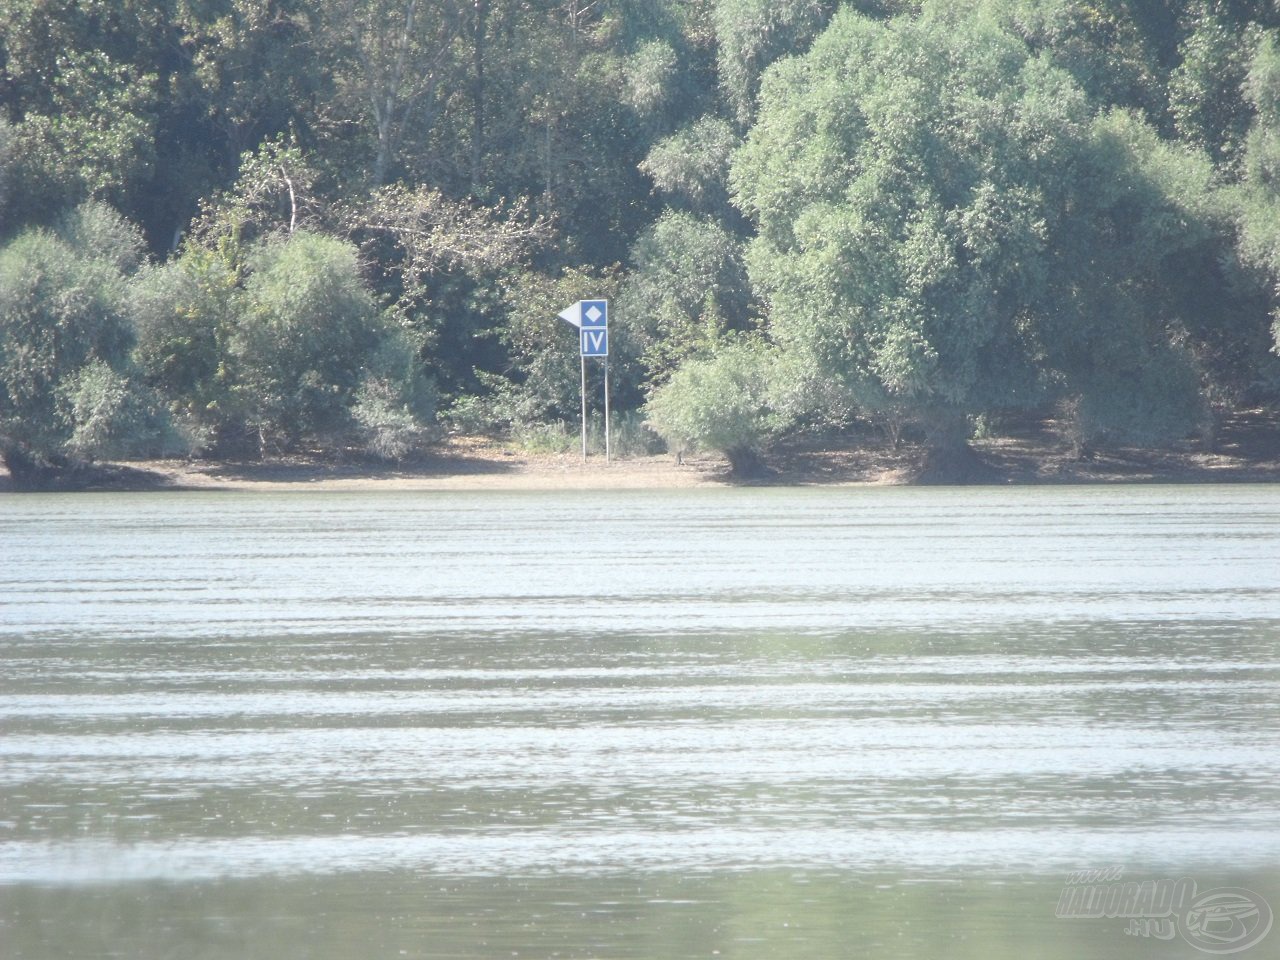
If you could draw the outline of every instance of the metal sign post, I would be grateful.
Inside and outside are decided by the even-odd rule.
[[[587,300],[580,301],[562,311],[558,316],[579,329],[582,456],[587,459],[586,358],[591,357],[601,358],[604,362],[604,403],[606,462],[611,462],[611,445],[608,346],[608,300]]]

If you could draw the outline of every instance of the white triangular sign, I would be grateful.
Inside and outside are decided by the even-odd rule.
[[[560,318],[580,329],[582,325],[581,308],[581,302],[577,302],[564,310],[558,314]]]

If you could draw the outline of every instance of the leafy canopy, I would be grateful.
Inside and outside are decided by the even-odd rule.
[[[1196,383],[1159,300],[1141,295],[1171,255],[1197,238],[1185,221],[1193,212],[1164,191],[1182,177],[1204,186],[1203,172],[1185,153],[1158,151],[1165,183],[1134,158],[1155,141],[1136,117],[1100,115],[1076,81],[979,8],[927,2],[920,17],[878,22],[843,9],[806,56],[782,61],[765,74],[757,122],[732,167],[737,202],[759,228],[748,255],[752,281],[768,302],[773,336],[873,413],[909,409],[926,422],[962,424],[964,415],[1043,403],[1056,396],[1107,396],[1093,407],[1112,416],[1112,426],[1138,422],[1137,402],[1175,405],[1183,414],[1151,430],[1161,434],[1187,427]]]

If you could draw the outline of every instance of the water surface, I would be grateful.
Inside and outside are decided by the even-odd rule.
[[[580,494],[171,494],[8,497],[0,502],[0,931],[8,956],[252,957],[729,956],[1203,956],[1187,944],[1126,935],[1124,920],[1055,920],[1054,907],[1070,870],[1114,867],[1135,880],[1191,875],[1201,887],[1247,886],[1280,908],[1280,494],[1270,486],[1070,488],[739,490]]]

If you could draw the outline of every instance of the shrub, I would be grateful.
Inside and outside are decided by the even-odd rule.
[[[757,339],[732,338],[722,342],[711,356],[686,361],[665,385],[657,389],[644,409],[650,426],[675,451],[706,449],[722,452],[729,459],[734,475],[750,475],[762,470],[761,455],[787,425],[788,419],[775,402],[772,372],[778,361],[778,350]]]

